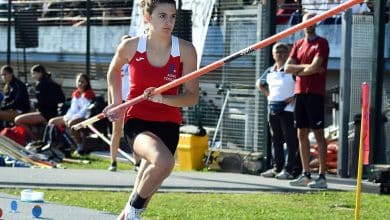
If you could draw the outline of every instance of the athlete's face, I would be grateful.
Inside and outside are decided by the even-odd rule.
[[[153,11],[151,15],[146,15],[147,19],[147,20],[150,24],[150,29],[151,31],[155,31],[160,33],[171,34],[173,30],[175,24],[176,18],[176,8],[174,4],[164,3],[159,3]]]

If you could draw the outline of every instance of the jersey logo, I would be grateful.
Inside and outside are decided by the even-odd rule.
[[[139,57],[135,59],[137,60],[135,61],[139,62],[145,59],[143,57]]]
[[[176,73],[175,66],[174,64],[171,64],[168,71],[168,74]]]
[[[176,79],[176,74],[175,76],[176,72],[175,66],[174,64],[170,64],[167,75],[164,78],[164,80],[168,81],[172,81]]]

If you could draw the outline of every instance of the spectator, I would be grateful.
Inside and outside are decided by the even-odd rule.
[[[324,0],[324,2],[320,7],[321,13],[323,13],[339,5],[340,4],[340,0]],[[331,17],[327,18],[321,22],[319,23],[324,24],[341,24],[341,21],[340,14],[338,14]]]
[[[5,122],[14,122],[16,116],[25,113],[29,112],[30,108],[30,104],[29,97],[27,90],[26,85],[17,78],[14,74],[12,66],[4,65],[6,66],[2,66],[0,71],[2,80],[5,84],[3,89],[4,97],[1,107],[0,114],[0,121]]]
[[[111,158],[111,164],[109,168],[107,169],[110,171],[116,171],[117,167],[117,161],[116,161],[120,140],[122,134],[123,124],[123,115],[120,120],[113,122],[113,130],[111,138],[110,154]],[[123,103],[127,98],[129,96],[130,88],[130,81],[129,64],[126,64],[122,66],[121,70],[121,74],[122,80],[121,78],[122,86],[122,99]],[[111,104],[113,99],[112,94],[108,91],[109,104]],[[127,39],[128,39],[132,38],[128,35],[124,35],[121,39],[121,42]],[[140,161],[136,158],[136,164],[134,165],[138,166]],[[133,154],[134,159],[137,156]]]
[[[371,12],[371,9],[368,7],[367,2],[369,1],[365,0],[364,2],[357,4],[356,4],[353,6],[351,8],[353,14],[367,14]],[[348,0],[342,0],[342,2],[346,2]]]
[[[369,13],[373,13],[375,8],[375,1],[371,0],[365,0],[364,3],[366,3],[367,7],[369,10],[368,14]]]
[[[15,118],[15,125],[23,125],[26,129],[26,133],[27,137],[33,140],[37,139],[28,126],[35,125],[43,125],[47,123],[50,119],[58,115],[57,110],[59,103],[63,103],[65,101],[65,97],[63,92],[61,86],[55,82],[51,78],[51,73],[47,72],[44,66],[37,64],[32,67],[31,70],[32,78],[36,81],[35,92],[36,98],[37,100],[36,107],[38,111],[34,112],[27,113],[20,115]]]
[[[293,114],[294,106],[294,88],[295,80],[293,75],[284,73],[284,66],[289,54],[289,46],[282,43],[278,43],[273,46],[272,52],[275,63],[273,66],[269,67],[257,81],[257,88],[268,98],[268,119],[272,138],[274,157],[274,167],[271,169],[261,174],[260,176],[281,179],[293,179],[301,173],[301,163],[298,148],[297,132],[294,126],[294,118]],[[285,163],[285,158],[283,144],[286,142],[288,154],[287,163]]]
[[[276,24],[287,24],[290,20],[292,15],[298,8],[297,4],[293,1],[295,0],[278,0],[277,3],[277,9],[278,7],[276,14]]]
[[[305,36],[301,39],[294,43],[291,53],[286,65],[285,72],[296,75],[295,91],[296,97],[296,103],[294,112],[295,124],[298,130],[298,136],[303,170],[303,174],[295,180],[289,182],[291,186],[308,186],[312,188],[327,188],[325,175],[326,171],[326,159],[327,147],[323,129],[324,127],[324,100],[326,81],[326,76],[329,53],[329,46],[327,40],[317,35],[315,31],[315,25],[303,29]],[[310,143],[308,137],[311,128],[313,131],[318,145],[319,153],[319,177],[315,181],[311,181],[311,176],[309,164],[310,156]],[[309,13],[304,15],[303,22],[315,16],[315,14]]]
[[[90,80],[89,76],[85,74],[81,73],[76,76],[76,85],[77,89],[74,90],[72,94],[72,98],[70,107],[64,116],[60,116],[52,118],[49,120],[48,124],[51,124],[59,126],[65,126],[69,128],[74,125],[86,119],[88,107],[91,102],[94,97],[95,99],[95,94],[91,87]],[[76,153],[80,155],[85,154],[85,149],[83,145],[84,141],[83,140],[81,131],[76,131],[72,129],[72,134],[75,139],[77,146]]]
[[[150,28],[147,34],[130,39],[121,42],[111,62],[107,77],[109,90],[113,97],[113,103],[104,110],[106,116],[112,120],[118,120],[122,113],[118,112],[112,113],[108,110],[122,102],[121,92],[120,69],[124,64],[129,63],[131,83],[129,99],[141,96],[146,100],[128,108],[126,112],[124,130],[125,137],[132,143],[134,152],[142,158],[141,164],[134,185],[133,191],[126,204],[119,219],[141,219],[141,214],[154,194],[166,178],[170,175],[175,163],[174,155],[176,150],[179,138],[179,129],[182,119],[180,111],[181,107],[196,105],[198,99],[199,81],[195,79],[185,82],[179,94],[179,87],[172,88],[162,94],[153,94],[154,89],[196,70],[197,64],[197,58],[195,49],[191,42],[180,39],[172,35],[176,17],[176,0],[157,1],[153,0],[142,0],[141,4],[144,12],[144,17]]]

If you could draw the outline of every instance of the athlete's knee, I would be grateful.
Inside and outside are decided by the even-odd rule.
[[[170,174],[170,173],[174,167],[175,163],[174,157],[171,155],[167,155],[165,156],[161,156],[156,162],[155,166],[163,172],[164,172],[166,176]]]

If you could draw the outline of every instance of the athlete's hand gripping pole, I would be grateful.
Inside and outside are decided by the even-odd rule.
[[[325,19],[335,15],[341,12],[350,8],[354,5],[363,2],[363,0],[349,0],[327,11],[309,19],[306,21],[298,24],[265,39],[237,52],[199,69],[168,83],[157,88],[153,91],[151,95],[160,94],[168,90],[207,73],[220,67],[236,59],[251,53],[257,50],[265,47],[270,45],[275,42],[303,29],[311,26]],[[109,110],[108,115],[111,111],[114,112],[122,110],[131,106],[144,100],[143,94],[133,99],[127,101]],[[73,126],[72,129],[78,130],[78,129],[86,127],[86,126],[106,117],[103,113],[97,115]]]

